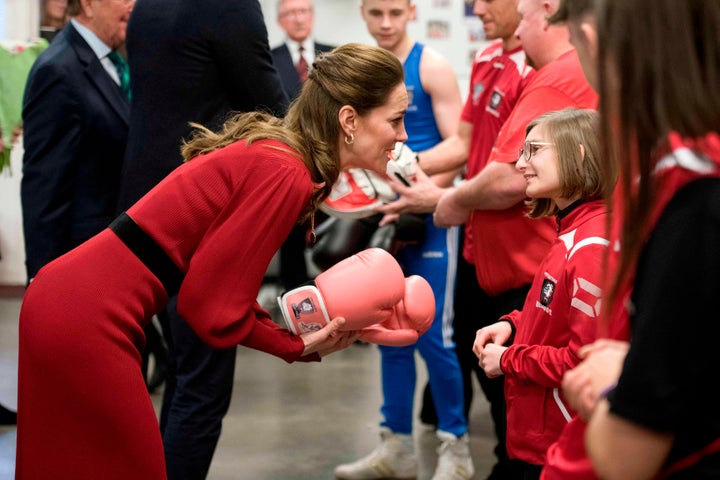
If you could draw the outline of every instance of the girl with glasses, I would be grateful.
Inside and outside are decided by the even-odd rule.
[[[515,167],[525,176],[530,218],[556,216],[558,236],[536,274],[522,310],[516,310],[500,318],[499,322],[478,330],[473,349],[488,377],[505,376],[505,393],[507,405],[507,447],[511,462],[511,478],[524,479],[539,478],[547,447],[557,439],[563,427],[574,415],[560,392],[563,374],[579,363],[578,348],[594,339],[602,295],[601,284],[603,259],[609,242],[605,233],[607,211],[602,198],[614,188],[615,176],[599,168],[598,113],[590,110],[567,109],[539,116],[527,126],[525,142]]]

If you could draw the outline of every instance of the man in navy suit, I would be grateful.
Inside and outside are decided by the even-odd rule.
[[[119,211],[125,210],[182,163],[180,146],[192,133],[191,121],[215,130],[234,112],[262,109],[280,115],[284,113],[287,99],[272,61],[264,18],[258,0],[140,0],[135,7],[128,26],[127,49],[133,84],[129,138],[120,190]],[[176,311],[176,297],[172,297],[164,314],[159,315],[168,344],[172,360],[164,391],[160,421],[169,480],[200,480],[206,478],[221,431],[223,418],[229,407],[233,386],[236,348],[217,350],[203,343]]]
[[[126,65],[116,50],[124,46],[127,23],[135,0],[97,0],[91,3],[84,0],[70,0],[67,5],[71,21],[57,36],[51,46],[38,57],[29,74],[23,102],[24,150],[21,195],[28,281],[32,279],[45,264],[67,252],[107,227],[114,217],[120,176],[128,132],[129,108]]]
[[[273,61],[280,75],[284,90],[291,102],[299,93],[304,79],[315,58],[316,54],[332,50],[333,46],[322,44],[315,42],[312,36],[314,21],[313,5],[311,0],[279,0],[277,14],[278,23],[285,32],[286,36],[285,42],[272,50]],[[305,261],[306,233],[307,229],[306,225],[296,225],[280,249],[280,280],[285,290],[290,289],[307,282],[309,278]]]
[[[286,36],[285,42],[272,50],[273,61],[280,75],[286,93],[291,102],[298,95],[302,87],[301,74],[298,70],[298,65],[301,60],[300,47],[303,51],[302,56],[309,68],[312,64],[316,54],[332,50],[334,46],[317,43],[312,37],[314,22],[314,13],[312,0],[279,0],[277,14],[278,23],[285,32]]]

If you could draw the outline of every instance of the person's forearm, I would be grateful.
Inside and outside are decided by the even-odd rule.
[[[431,175],[447,172],[455,172],[464,165],[467,159],[467,149],[463,140],[458,136],[451,136],[430,149],[418,153],[418,162],[420,167],[426,174]]]
[[[455,194],[455,201],[464,207],[476,210],[502,210],[510,208],[525,199],[525,190],[526,182],[522,176],[511,171],[512,166],[507,164],[491,164],[476,176],[457,187]]]
[[[670,435],[661,434],[632,423],[609,412],[609,401],[601,400],[598,404],[588,424],[585,440],[587,451],[595,470],[599,477],[610,480],[635,480],[655,478],[665,460],[673,442]]]
[[[451,170],[445,172],[433,175],[431,179],[432,179],[433,183],[439,187],[444,189],[453,186],[455,180],[459,172],[456,170]]]

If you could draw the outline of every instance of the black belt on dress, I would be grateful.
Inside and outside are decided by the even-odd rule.
[[[138,258],[158,279],[163,285],[169,297],[177,294],[184,277],[183,273],[154,239],[141,229],[133,219],[123,212],[108,226]]]

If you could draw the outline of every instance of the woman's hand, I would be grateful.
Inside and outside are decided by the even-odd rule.
[[[300,336],[305,344],[305,348],[302,357],[313,353],[317,353],[322,357],[343,349],[354,343],[361,335],[361,331],[342,331],[338,330],[345,324],[345,319],[341,317],[336,317],[328,325],[317,331],[301,334]]]

